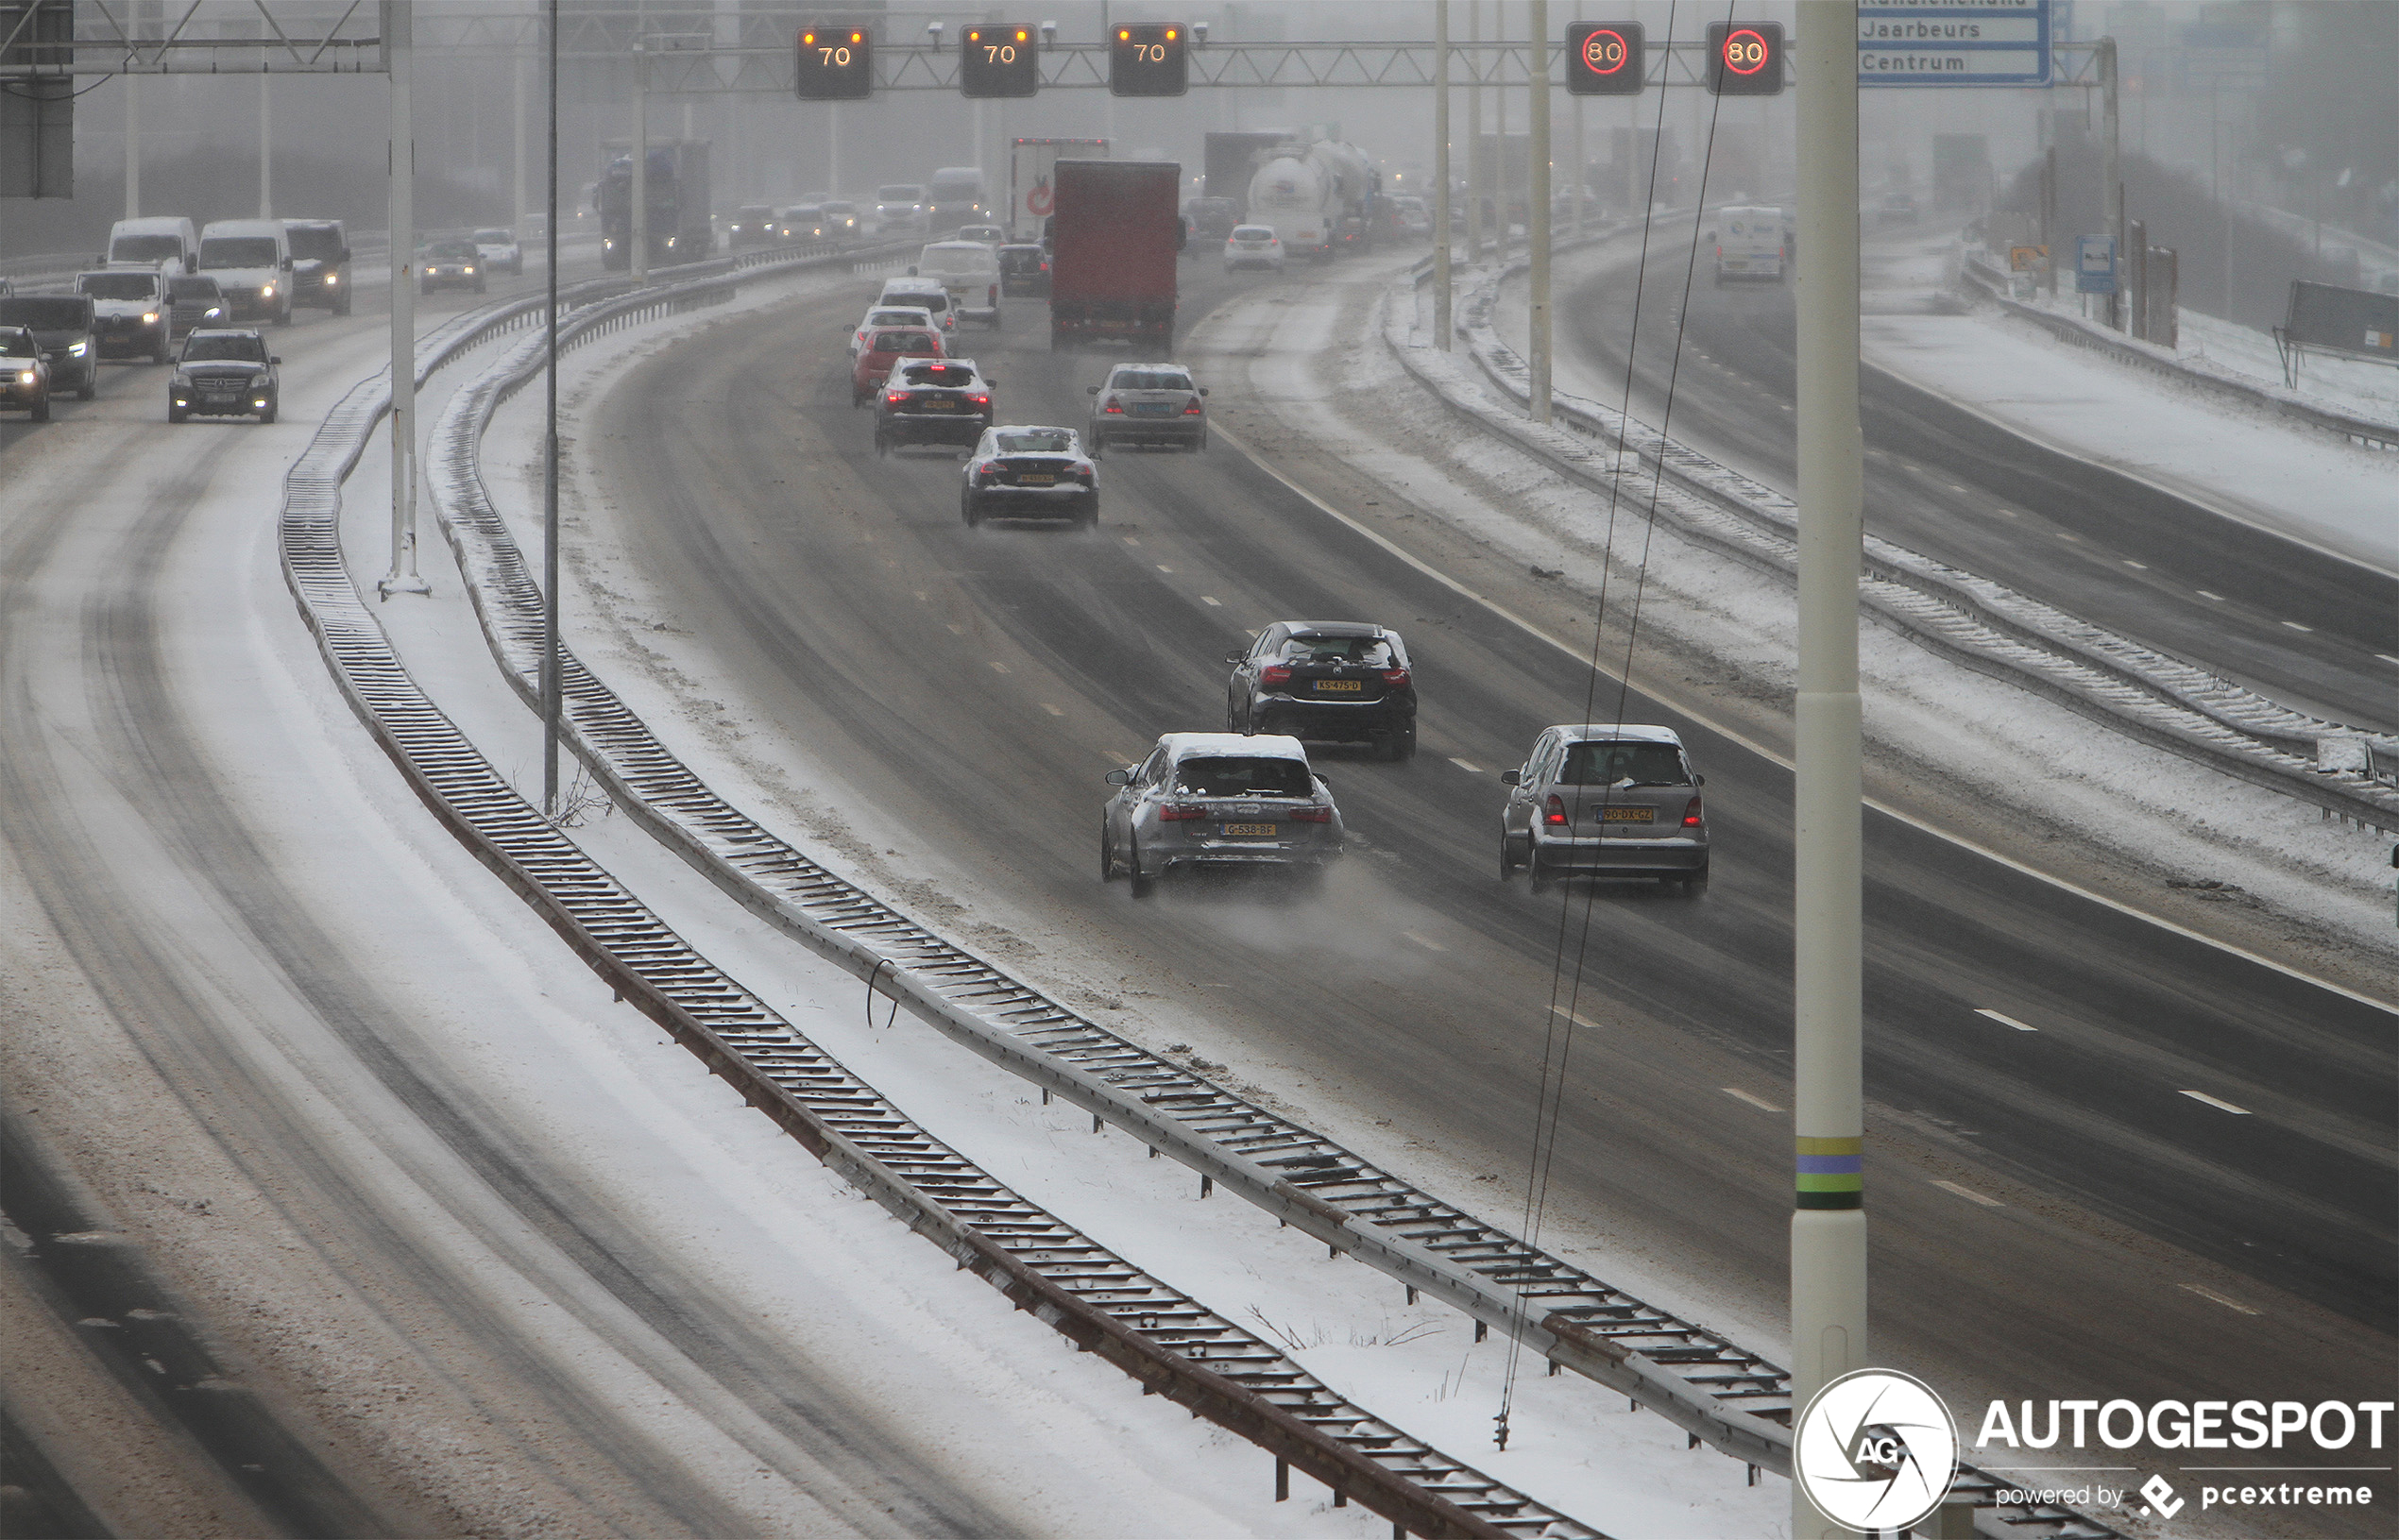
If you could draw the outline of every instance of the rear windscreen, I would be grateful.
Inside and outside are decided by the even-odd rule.
[[[1570,747],[1558,783],[1566,785],[1612,786],[1624,783],[1679,786],[1690,784],[1678,748],[1659,742],[1577,742]]]
[[[270,237],[221,237],[203,240],[199,261],[204,267],[220,268],[262,267],[274,265],[279,260],[277,243]]]
[[[18,296],[0,299],[0,326],[24,326],[39,330],[88,328],[93,316],[92,300],[81,296]]]
[[[897,353],[932,353],[938,345],[930,334],[921,332],[886,331],[876,333],[870,340],[868,351]]]
[[[963,388],[974,383],[975,376],[972,368],[959,364],[935,364],[908,366],[902,373],[907,384],[945,388]]]
[[[1294,635],[1283,645],[1284,661],[1343,664],[1358,664],[1378,667],[1388,666],[1392,658],[1387,641],[1372,636],[1323,635],[1302,634]]]
[[[1070,452],[1074,435],[1068,431],[1034,431],[1018,432],[1005,432],[995,435],[996,446],[1001,453],[1039,453],[1061,454]]]
[[[1279,797],[1306,797],[1312,795],[1311,776],[1304,762],[1288,758],[1236,756],[1201,756],[1183,759],[1173,768],[1172,778],[1176,793],[1207,797],[1272,796]]]
[[[1177,372],[1121,370],[1112,377],[1108,387],[1113,390],[1148,391],[1191,391],[1193,387],[1188,376]]]
[[[111,262],[155,262],[171,259],[180,260],[185,254],[181,238],[173,234],[121,235],[111,245],[109,257]]]

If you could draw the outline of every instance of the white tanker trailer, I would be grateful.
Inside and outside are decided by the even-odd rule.
[[[1286,144],[1266,157],[1251,178],[1248,192],[1249,221],[1275,228],[1286,253],[1326,258],[1337,249],[1370,249],[1379,178],[1361,152],[1344,142],[1325,140],[1303,146]]]

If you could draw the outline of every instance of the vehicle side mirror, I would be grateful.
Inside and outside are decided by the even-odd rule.
[[[914,265],[910,265],[907,270],[908,276],[917,276],[918,272],[918,268]]]
[[[1087,387],[1087,395],[1097,397],[1099,393],[1099,387],[1096,385]]]
[[[1330,790],[1332,786],[1330,779],[1318,772],[1315,777],[1318,783]]]
[[[280,365],[282,361],[279,355],[271,355],[268,362],[273,365]]]
[[[1694,774],[1693,781],[1694,786],[1699,787],[1704,787],[1705,783],[1705,778],[1704,773],[1700,774]]]
[[[1107,772],[1103,779],[1109,785],[1122,787],[1130,783],[1132,773],[1127,770],[1120,769]]]
[[[346,262],[349,262],[353,259],[351,249],[346,246],[341,249],[339,261]]]
[[[1198,394],[1203,398],[1208,397],[1211,393],[1208,387],[1202,387],[1198,390]]]
[[[1522,784],[1521,770],[1509,770],[1500,772],[1500,778],[1505,785],[1511,787],[1516,787]]]
[[[1246,661],[1247,653],[1240,652],[1227,654],[1224,661],[1230,664],[1237,665]]]
[[[982,382],[988,385],[995,385],[999,382],[996,377],[983,376]]]

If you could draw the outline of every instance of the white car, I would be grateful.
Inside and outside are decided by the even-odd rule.
[[[870,330],[887,328],[917,328],[928,330],[939,330],[931,313],[921,306],[899,306],[878,301],[869,307],[859,324],[854,330],[848,346],[848,353],[854,361],[863,347]]]
[[[1245,225],[1235,228],[1226,241],[1223,253],[1224,270],[1229,272],[1244,268],[1262,267],[1280,273],[1285,267],[1285,250],[1276,232],[1271,227]]]
[[[927,310],[940,324],[941,330],[945,334],[956,332],[957,317],[947,290],[939,280],[908,276],[896,276],[886,279],[876,303],[882,305],[915,306]]]
[[[953,237],[955,241],[979,243],[995,250],[1001,245],[1007,244],[1007,233],[1000,226],[990,224],[968,224],[960,227]]]
[[[513,275],[522,275],[523,257],[520,244],[513,230],[498,227],[474,229],[472,238],[476,244],[483,265],[487,272],[503,268]]]
[[[931,243],[923,247],[917,262],[909,269],[909,275],[941,286],[949,296],[951,312],[961,319],[978,319],[993,330],[1000,330],[999,271],[995,248],[977,241],[958,240]]]

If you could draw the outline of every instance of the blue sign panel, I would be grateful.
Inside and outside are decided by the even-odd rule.
[[[2115,238],[2107,233],[2077,237],[2075,274],[2077,293],[2112,295],[2117,292]]]
[[[1907,0],[1903,3],[1883,4],[1868,2],[1858,7],[1858,80],[1862,86],[1961,86],[2045,87],[2051,83],[2051,0]]]

